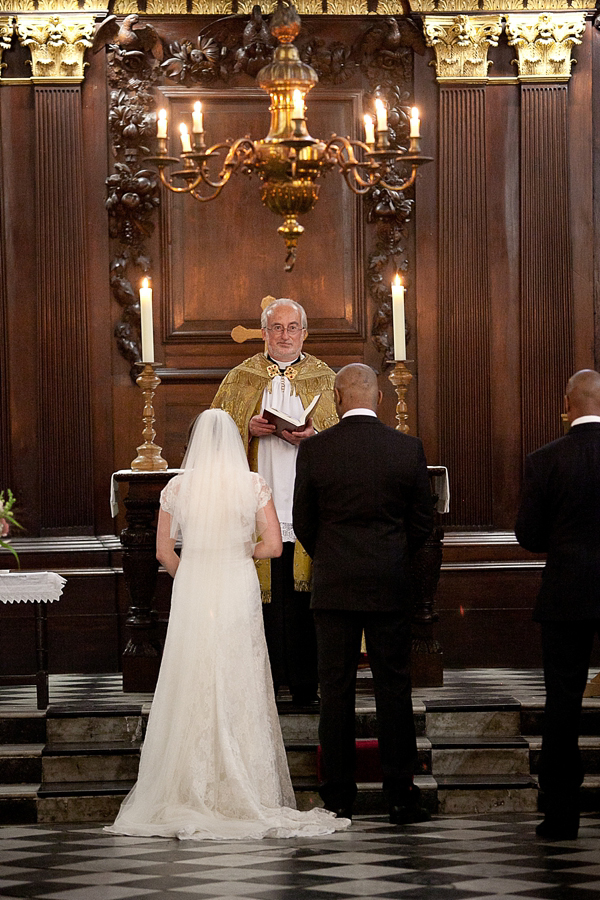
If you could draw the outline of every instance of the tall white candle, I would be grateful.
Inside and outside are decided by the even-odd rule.
[[[371,145],[375,143],[374,128],[374,123],[373,118],[369,115],[365,115],[364,118],[365,136],[365,140],[368,145]]]
[[[157,138],[167,138],[167,114],[166,109],[160,109],[158,114],[157,125]]]
[[[293,104],[292,119],[300,119],[304,118],[304,103],[303,96],[301,91],[296,88],[293,92]]]
[[[154,363],[154,358],[153,316],[152,305],[152,289],[149,285],[148,279],[145,278],[139,291],[140,301],[141,334],[142,350],[142,362],[147,363]]]
[[[203,120],[202,105],[200,101],[196,101],[194,104],[192,116],[192,130],[194,134],[198,134],[203,132]]]
[[[375,102],[376,109],[377,123],[377,131],[387,131],[387,111],[383,101],[377,98]]]
[[[404,293],[404,287],[397,273],[392,282],[392,309],[393,325],[394,361],[404,361],[406,357],[405,322]]]
[[[184,123],[180,123],[180,132],[182,148],[182,152],[191,152],[191,143],[190,138],[187,127]]]
[[[410,126],[410,138],[416,138],[420,137],[420,124],[419,113],[418,108],[414,107],[411,109]]]

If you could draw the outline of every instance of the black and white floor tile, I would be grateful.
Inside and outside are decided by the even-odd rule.
[[[443,687],[433,688],[414,688],[413,695],[417,702],[454,701],[481,703],[490,701],[513,700],[520,702],[543,701],[545,696],[542,669],[485,668],[473,669],[445,669]],[[141,707],[152,700],[152,693],[122,693],[122,674],[77,675],[68,674],[64,675],[49,675],[50,705],[67,706],[78,704],[108,706],[113,708],[137,706]],[[35,686],[1,686],[0,691],[0,711],[36,709]],[[372,692],[372,683],[369,669],[359,671],[358,688],[358,697],[364,701],[370,699]],[[590,678],[597,673],[598,669],[590,669]],[[285,693],[282,698],[285,704],[286,698]]]
[[[206,843],[110,836],[91,826],[13,826],[0,828],[0,898],[29,898],[37,900],[182,900],[186,897],[219,900],[347,900],[351,898],[441,900],[592,900],[600,894],[600,816],[584,816],[578,841],[552,842],[537,839],[533,829],[538,817],[507,813],[481,816],[436,818],[429,822],[400,829],[389,826],[384,816],[357,817],[349,831],[320,838]]]

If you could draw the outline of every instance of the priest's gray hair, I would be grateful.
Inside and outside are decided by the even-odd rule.
[[[261,328],[266,329],[268,325],[268,321],[270,317],[277,308],[283,306],[287,306],[295,308],[301,316],[301,324],[303,329],[307,331],[307,318],[306,313],[302,305],[289,298],[279,298],[275,300],[264,309],[261,315]]]

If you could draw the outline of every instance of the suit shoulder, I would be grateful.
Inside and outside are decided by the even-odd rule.
[[[534,463],[542,462],[559,456],[568,449],[572,442],[569,433],[546,444],[527,455],[527,459]]]

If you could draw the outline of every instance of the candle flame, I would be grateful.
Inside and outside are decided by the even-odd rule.
[[[418,118],[419,114],[419,111],[417,107],[412,107],[411,110],[411,118]]]
[[[158,117],[159,120],[166,120],[167,118],[167,112],[165,108],[159,110]]]
[[[200,101],[196,101],[194,104],[194,112],[198,114],[202,112],[202,105]]]
[[[375,101],[375,105],[377,110],[380,111],[385,109],[383,102],[379,97]]]
[[[364,120],[365,126],[373,125],[374,124],[374,120],[372,116],[367,114],[364,115]]]
[[[399,273],[396,273],[393,280],[393,284],[398,287],[402,286],[402,281],[400,277]]]
[[[144,278],[142,282],[142,286],[145,290],[146,289],[149,287],[149,280],[148,278]]]
[[[188,131],[187,127],[185,123],[181,123],[179,127],[179,128],[181,135],[187,135]]]

